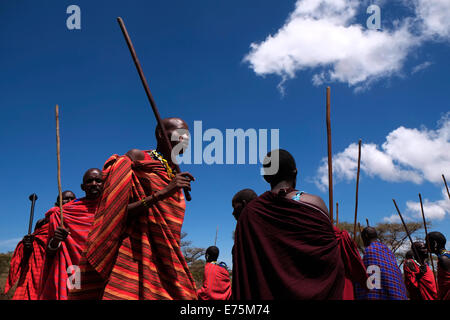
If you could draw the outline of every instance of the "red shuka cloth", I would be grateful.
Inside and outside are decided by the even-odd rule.
[[[403,266],[405,282],[405,285],[409,293],[410,300],[437,300],[437,290],[434,275],[430,267],[427,265],[427,270],[424,275],[420,278],[418,278],[419,270],[419,265],[412,259],[406,260]],[[406,261],[411,261],[414,266],[413,270],[410,269]]]
[[[70,233],[65,241],[61,242],[59,249],[53,254],[47,252],[41,282],[39,300],[67,300],[68,296],[68,288],[67,281],[69,277],[74,272],[69,270],[70,274],[68,274],[68,268],[71,266],[77,267],[79,263],[82,252],[86,246],[86,240],[93,223],[94,214],[99,200],[90,200],[84,198],[77,199],[68,203],[63,206],[64,226]],[[55,207],[45,214],[49,220],[49,231],[47,243],[52,238],[57,227],[60,226],[60,212],[59,207]]]
[[[205,266],[204,272],[204,276],[203,285],[197,292],[198,298],[200,300],[229,300],[231,297],[231,284],[228,270],[224,267],[217,264],[208,262]]]
[[[132,162],[127,156],[114,155],[107,160],[103,168],[103,172],[105,179],[103,195],[95,217],[95,222],[89,237],[87,249],[83,254],[81,269],[82,284],[80,290],[73,290],[70,295],[70,299],[140,300],[169,299],[182,300],[197,299],[195,284],[180,247],[180,236],[185,210],[184,194],[179,190],[171,196],[156,203],[149,208],[147,213],[128,219],[127,210],[128,204],[138,201],[151,194],[166,187],[171,180],[161,162],[150,157],[145,150],[146,160]]]
[[[353,283],[357,282],[363,287],[365,287],[367,279],[368,278],[365,266],[357,249],[355,242],[351,238],[346,230],[341,230],[336,227],[334,227],[335,234],[338,240],[340,248],[342,261],[343,261],[345,272],[345,283],[343,293],[343,300],[354,300],[354,287]]]
[[[237,223],[235,235],[235,251],[233,257],[233,272],[232,283],[233,299],[241,300],[262,299],[266,300],[279,299],[294,299],[298,300],[311,299],[321,300],[328,299],[342,299],[344,284],[344,268],[341,257],[339,244],[328,215],[319,208],[310,204],[285,198],[268,191],[249,203],[243,211]]]
[[[45,252],[48,230],[48,223],[46,223],[35,230],[32,235],[34,236],[33,247],[28,260],[24,264],[24,248],[23,241],[19,242],[14,252],[11,260],[9,273],[5,287],[5,295],[18,280],[17,287],[11,300],[37,300],[41,273],[44,264]]]
[[[450,272],[447,271],[443,269],[439,262],[438,263],[438,272],[437,276],[438,286],[438,295],[440,300],[450,300]]]

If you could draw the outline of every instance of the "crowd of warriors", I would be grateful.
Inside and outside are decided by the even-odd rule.
[[[424,242],[415,242],[403,263],[403,275],[391,250],[378,239],[377,230],[370,226],[360,232],[365,248],[362,258],[354,241],[345,230],[341,230],[331,222],[327,207],[320,197],[296,189],[297,171],[295,160],[289,152],[279,149],[268,153],[262,168],[268,170],[275,158],[279,162],[278,171],[274,174],[265,173],[264,178],[271,188],[259,196],[252,189],[244,189],[236,193],[232,199],[233,215],[237,221],[232,252],[232,281],[226,264],[218,261],[219,249],[213,245],[206,250],[203,286],[197,289],[180,247],[180,237],[185,211],[184,189],[190,190],[194,177],[187,172],[174,172],[170,148],[165,145],[161,129],[156,127],[157,148],[150,150],[133,149],[124,155],[113,155],[105,163],[102,169],[88,169],[83,177],[81,187],[86,196],[78,199],[72,191],[62,192],[62,216],[58,197],[55,204],[37,224],[33,234],[25,236],[15,249],[6,285],[5,292],[17,285],[13,298],[18,300],[117,299],[149,299],[252,300],[256,299],[337,300],[450,300],[450,253],[445,249],[446,239],[440,232],[430,232]],[[181,129],[188,130],[187,124],[180,118],[168,118],[163,120],[169,136]],[[436,278],[427,263],[428,255],[427,248],[438,257]],[[176,135],[180,139],[171,142],[173,149],[181,142],[180,155],[187,147],[185,135]]]

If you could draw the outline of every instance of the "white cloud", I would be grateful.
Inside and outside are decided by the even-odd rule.
[[[438,40],[450,40],[450,1],[446,0],[415,0],[415,5],[417,18],[421,23],[421,31],[424,37],[432,37]]]
[[[439,122],[437,130],[430,130],[424,127],[420,129],[400,127],[388,134],[385,141],[380,147],[372,143],[362,143],[361,154],[361,172],[371,177],[378,178],[390,182],[411,182],[419,184],[425,181],[438,184],[442,182],[442,174],[450,177],[450,113],[446,113]],[[356,178],[358,150],[358,145],[353,143],[343,151],[333,155],[333,178],[334,184],[344,180],[349,181]],[[327,158],[323,158],[315,179],[316,185],[324,192],[328,186],[328,169]]]
[[[279,89],[283,90],[282,85],[286,80],[294,78],[297,72],[310,69],[317,71],[311,79],[314,85],[332,81],[347,83],[358,90],[381,78],[400,73],[407,56],[412,50],[430,38],[447,39],[450,31],[450,0],[416,0],[412,2],[416,11],[416,16],[397,21],[393,30],[385,29],[381,31],[372,30],[354,22],[355,18],[360,10],[365,10],[357,0],[298,0],[294,10],[285,23],[274,35],[269,35],[263,42],[250,44],[251,51],[244,57],[244,61],[249,63],[254,72],[261,76],[272,74],[280,75],[282,79]]]
[[[427,199],[423,199],[423,207],[425,218],[428,220],[441,220],[445,218],[447,214],[450,214],[450,202],[445,187],[442,190],[442,199],[434,202]],[[407,210],[412,213],[414,217],[418,219],[422,219],[422,215],[419,201],[415,202],[416,201],[409,201],[405,204],[407,205]]]
[[[391,216],[387,217],[386,217],[382,220],[387,223],[401,223],[401,219],[400,219],[398,214],[392,214]]]
[[[412,69],[411,74],[414,74],[427,68],[432,65],[432,62],[428,61],[426,61],[416,66]]]
[[[21,242],[22,238],[12,238],[14,239],[0,240],[0,252],[2,252],[13,251],[17,245],[20,240]]]

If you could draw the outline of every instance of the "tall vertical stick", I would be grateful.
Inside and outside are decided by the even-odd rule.
[[[449,198],[450,200],[450,195],[449,188],[448,188],[444,174],[442,174],[442,179],[443,177],[444,182],[447,192]]]
[[[64,227],[64,221],[62,205],[63,201],[62,200],[61,176],[60,152],[60,138],[59,117],[59,107],[57,104],[55,108],[56,122],[56,133],[57,153],[57,177],[58,181],[59,199],[60,214],[61,220],[61,227]]]
[[[339,221],[338,206],[338,202],[336,202],[336,227],[338,225]]]
[[[368,228],[370,225],[368,219],[366,217],[366,224]]]
[[[422,260],[417,251],[416,247],[415,247],[412,239],[405,223],[398,207],[394,199],[393,200],[394,204],[399,215],[402,223],[403,225],[408,238],[409,238],[411,245],[415,255],[419,261],[420,265],[422,265],[424,264]]]
[[[218,233],[218,225],[216,229],[216,233],[214,245],[215,247],[216,245]]]
[[[356,241],[356,230],[357,216],[358,202],[359,182],[360,169],[361,151],[361,139],[359,139],[358,146],[358,161],[357,170],[356,189],[355,209],[354,224],[354,241]]]
[[[29,224],[28,235],[31,235],[32,231],[32,226],[33,222],[34,212],[35,203],[38,197],[37,196],[34,192],[33,194],[29,196],[29,200],[32,202],[31,205],[30,216],[29,220]]]
[[[121,29],[128,47],[131,54],[145,91],[158,124],[161,129],[163,136],[164,141],[169,151],[172,157],[172,146],[165,127],[162,121],[157,107],[153,97],[151,93],[146,79],[139,61],[137,55],[126,28],[122,18],[118,17],[117,20]],[[189,191],[187,188],[183,188],[186,200],[189,201],[191,200],[191,196]],[[177,163],[174,161],[173,165],[174,165],[176,173],[182,173]]]
[[[429,245],[428,237],[427,226],[423,208],[423,204],[421,195],[419,192],[419,197],[420,201],[421,211],[423,219],[424,226],[425,232],[425,237],[427,245],[427,248],[431,265],[432,265],[433,274],[435,278],[435,282],[437,283],[437,282],[434,265],[430,248],[430,243]]]
[[[327,135],[328,157],[328,175],[329,181],[328,179],[329,185],[329,208],[330,212],[329,212],[331,223],[333,223],[333,192],[332,169],[332,152],[331,131],[330,108],[330,87],[327,87],[326,96],[326,113]]]

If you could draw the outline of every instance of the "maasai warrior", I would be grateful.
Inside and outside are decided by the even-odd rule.
[[[427,243],[427,248],[429,244],[430,251],[438,256],[438,269],[437,273],[438,291],[438,298],[441,300],[450,300],[450,252],[445,249],[446,239],[442,233],[438,232],[432,232],[428,234]]]
[[[434,275],[430,267],[424,263],[428,256],[428,252],[423,242],[417,241],[411,246],[411,250],[413,253],[413,257],[405,261],[403,266],[404,272],[405,283],[409,296],[410,300],[437,300],[437,290]],[[416,251],[419,256],[417,257],[414,252],[413,245]],[[423,265],[422,265],[417,261],[423,261]]]
[[[197,291],[198,299],[201,300],[229,300],[231,297],[231,283],[228,270],[226,264],[223,262],[218,263],[217,261],[219,254],[219,249],[215,246],[210,246],[206,251],[205,255],[206,263],[204,273],[203,286]]]
[[[238,192],[234,195],[232,199],[233,215],[236,220],[237,221],[242,211],[249,202],[256,198],[257,198],[257,194],[251,189],[243,189]]]
[[[9,273],[5,287],[5,294],[9,291],[14,284],[18,281],[16,289],[12,298],[14,300],[37,300],[41,273],[44,265],[45,251],[48,233],[48,220],[44,218],[37,221],[33,234],[27,235],[18,243],[11,260]],[[69,201],[74,194],[70,191],[63,192],[63,201]]]
[[[355,284],[357,300],[407,300],[406,290],[402,275],[392,251],[385,245],[379,241],[376,229],[372,227],[367,227],[360,233],[365,247],[365,253],[363,259],[364,264],[369,274],[370,278],[371,286],[361,286],[357,283]],[[372,282],[372,277],[376,281]]]
[[[46,213],[46,217],[49,221],[49,230],[44,267],[42,274],[39,292],[39,299],[44,300],[67,300],[69,291],[74,285],[78,286],[79,273],[78,266],[82,252],[86,245],[87,236],[92,226],[95,211],[97,207],[99,198],[101,194],[103,185],[102,170],[95,168],[86,171],[83,177],[83,182],[80,187],[85,193],[85,197],[80,199],[76,199],[63,205],[62,209],[64,218],[63,227],[61,225],[60,207],[54,207]],[[73,277],[75,284],[71,281]]]
[[[143,151],[134,149],[122,156],[114,155],[106,161],[103,169],[106,178],[104,192],[96,214],[93,229],[89,235],[88,246],[85,252],[81,266],[81,289],[72,291],[70,299],[128,299],[132,300],[159,299],[197,299],[195,283],[181,250],[180,245],[180,236],[185,210],[185,200],[181,189],[185,187],[190,190],[190,181],[195,179],[187,172],[174,174],[172,170],[173,162],[169,147],[165,145],[162,131],[157,127],[155,133],[158,144],[156,150]],[[175,155],[181,154],[188,145],[187,124],[179,118],[163,119]]]
[[[350,236],[346,230],[341,230],[334,226],[335,233],[338,240],[341,253],[341,257],[344,265],[345,271],[345,282],[342,299],[345,300],[355,300],[354,289],[354,283],[358,283],[362,286],[365,286],[368,277],[367,275],[365,266],[358,251],[356,243],[352,240]]]
[[[235,253],[233,259],[233,272],[232,283],[233,298],[238,300],[265,299],[342,299],[344,284],[344,267],[341,259],[340,248],[329,217],[327,207],[320,197],[295,190],[297,171],[295,161],[291,154],[284,150],[276,150],[268,153],[264,163],[264,179],[271,185],[271,189],[249,203],[242,212],[237,223],[235,238]]]

